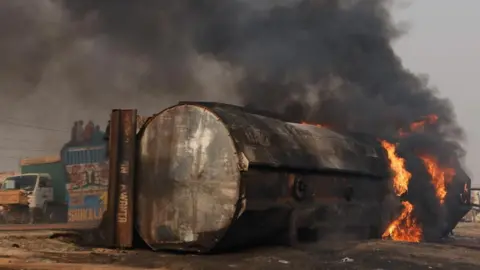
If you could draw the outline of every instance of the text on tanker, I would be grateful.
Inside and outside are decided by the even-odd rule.
[[[120,186],[119,206],[117,217],[117,221],[120,223],[126,223],[128,220],[128,201],[127,186],[123,184],[121,185]]]

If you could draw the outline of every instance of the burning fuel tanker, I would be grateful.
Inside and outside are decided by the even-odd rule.
[[[379,238],[406,225],[399,219],[405,211],[392,186],[392,177],[398,175],[391,157],[381,141],[366,135],[343,134],[319,126],[285,122],[261,112],[251,111],[241,107],[217,103],[184,102],[166,109],[148,119],[139,130],[136,188],[136,229],[143,240],[154,250],[181,250],[199,252],[208,252],[275,240],[292,244],[304,240],[320,240],[326,238],[344,239],[352,237],[358,239]],[[453,209],[446,222],[445,231],[449,230],[464,216],[455,209],[469,202],[447,199],[445,204]],[[464,193],[465,183],[469,187],[470,180],[458,169],[452,187],[457,195]],[[392,199],[398,202],[399,207],[392,207]]]

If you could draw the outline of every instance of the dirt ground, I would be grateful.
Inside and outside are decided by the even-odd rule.
[[[480,265],[480,224],[462,223],[456,229],[454,238],[436,244],[428,243],[413,244],[378,240],[362,242],[334,242],[306,245],[295,249],[283,247],[258,248],[235,253],[219,255],[176,255],[140,250],[123,251],[119,250],[81,248],[59,239],[51,238],[53,232],[0,232],[0,269],[140,269],[158,269],[171,270],[210,269],[214,270],[235,269],[249,270],[316,269],[326,270],[331,269],[391,270],[396,269],[445,269],[449,270],[460,269],[477,269]]]

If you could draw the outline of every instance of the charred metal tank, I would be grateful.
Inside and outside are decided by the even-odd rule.
[[[136,186],[136,229],[143,240],[154,250],[181,250],[197,252],[208,252],[228,249],[250,244],[284,238],[292,242],[305,237],[318,239],[327,235],[352,236],[363,239],[380,236],[384,227],[381,215],[381,207],[389,188],[389,171],[385,156],[378,143],[370,144],[365,140],[357,140],[322,127],[285,122],[238,106],[215,103],[180,103],[155,115],[145,122],[138,135],[138,148]]]
[[[447,188],[447,195],[445,201],[446,218],[443,232],[442,236],[444,237],[448,235],[457,225],[468,212],[472,209],[471,194],[471,179],[464,170],[459,162],[456,163],[454,167],[456,173],[452,181]]]

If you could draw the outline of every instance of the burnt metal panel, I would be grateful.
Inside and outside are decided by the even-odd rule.
[[[251,166],[263,166],[279,168],[287,168],[301,170],[324,171],[339,171],[369,175],[375,177],[383,177],[389,174],[388,168],[385,164],[384,152],[378,149],[379,143],[371,145],[323,127],[286,122],[259,114],[250,112],[240,107],[226,104],[210,103],[183,102],[182,104],[190,104],[207,108],[219,116],[228,129],[237,146],[238,150],[244,153]]]
[[[239,204],[244,205],[237,218],[221,241],[215,247],[216,252],[254,243],[276,242],[283,239],[288,230],[289,214],[293,209],[296,213],[296,231],[310,231],[315,233],[308,236],[308,241],[316,241],[335,236],[344,239],[367,239],[380,237],[383,227],[387,225],[382,218],[382,209],[389,187],[389,181],[379,181],[368,176],[334,173],[330,174],[266,169],[255,168],[242,174],[242,196]]]
[[[472,208],[471,201],[471,191],[476,189],[471,188],[471,179],[463,169],[459,163],[454,167],[455,171],[455,175],[451,182],[447,187],[447,197],[446,195],[444,206],[446,210],[445,221],[445,228],[443,232],[443,236],[447,236],[449,232],[453,230],[461,220]]]

